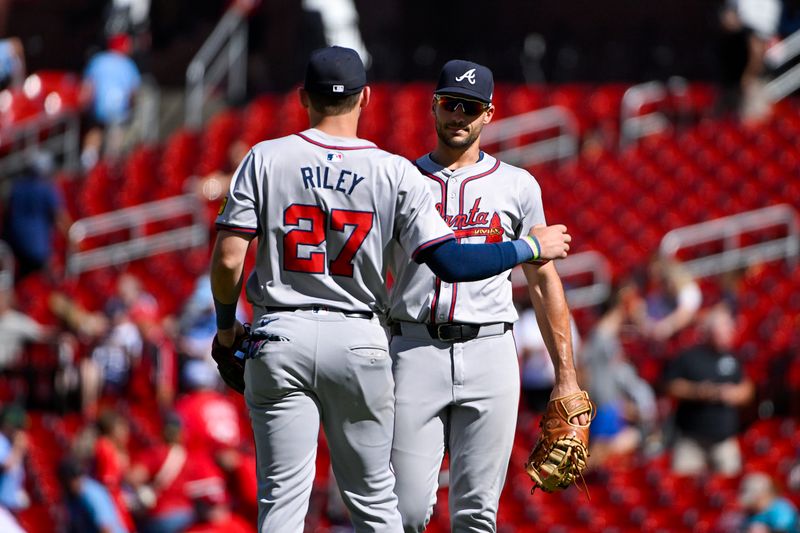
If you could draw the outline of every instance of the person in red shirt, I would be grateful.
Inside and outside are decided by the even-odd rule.
[[[218,501],[208,498],[200,498],[195,501],[196,509],[197,522],[186,531],[186,533],[256,533],[251,522],[232,512],[230,507],[225,501]]]
[[[200,497],[210,497],[224,501],[227,498],[224,475],[209,456],[189,450],[184,444],[182,421],[176,413],[169,413],[164,423],[163,442],[144,452],[132,468],[131,479],[140,495],[150,494],[141,502],[148,508],[144,530],[153,533],[180,533],[195,522],[195,510],[193,500]]]
[[[183,424],[186,446],[191,452],[214,458],[215,462],[226,474],[228,481],[228,490],[234,501],[234,509],[244,515],[257,517],[257,480],[255,475],[254,454],[247,450],[246,442],[243,436],[242,427],[247,422],[240,419],[241,410],[231,398],[218,390],[219,376],[215,369],[205,361],[194,359],[184,363],[181,373],[181,381],[186,392],[177,399],[174,410],[181,418]]]
[[[186,445],[194,451],[203,452],[212,455],[229,448],[237,449],[241,445],[242,439],[241,425],[237,408],[233,401],[216,389],[219,377],[215,369],[207,362],[195,358],[184,363],[181,373],[181,381],[186,392],[177,399],[174,409],[183,422]]]
[[[128,450],[130,431],[128,422],[124,417],[113,411],[105,411],[98,417],[97,424],[99,432],[99,436],[95,445],[95,478],[106,486],[116,507],[121,520],[130,532],[135,530],[134,521],[127,503],[123,489],[126,474],[130,462]]]

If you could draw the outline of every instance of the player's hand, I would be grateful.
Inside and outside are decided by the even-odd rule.
[[[218,341],[222,346],[231,347],[234,343],[235,339],[245,333],[244,326],[237,320],[232,328],[222,329],[217,329],[217,337]]]
[[[567,229],[565,225],[559,224],[548,226],[540,224],[534,226],[529,234],[533,236],[538,240],[541,250],[539,261],[546,261],[565,258],[570,248],[569,244],[572,239],[571,235],[567,233]]]
[[[553,387],[550,399],[558,398],[562,398],[576,393],[580,393],[582,389],[578,385],[577,381],[574,379],[567,379],[557,380]],[[591,422],[590,413],[584,413],[572,418],[568,422],[575,424],[585,425]]]

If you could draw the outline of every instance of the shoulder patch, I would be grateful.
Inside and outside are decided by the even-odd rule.
[[[222,200],[217,214],[218,216],[222,214],[227,204],[228,198],[227,194]]]

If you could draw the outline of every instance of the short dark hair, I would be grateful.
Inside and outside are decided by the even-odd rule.
[[[341,115],[350,112],[357,104],[361,91],[350,95],[340,95],[324,94],[308,91],[309,101],[314,110],[326,116]]]

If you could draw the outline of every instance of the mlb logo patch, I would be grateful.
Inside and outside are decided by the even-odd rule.
[[[336,84],[337,85],[333,85],[332,90],[335,93],[343,93],[344,91],[344,85]]]
[[[344,160],[343,159],[343,154],[339,152],[328,152],[327,155],[327,160],[330,161],[335,162]]]

